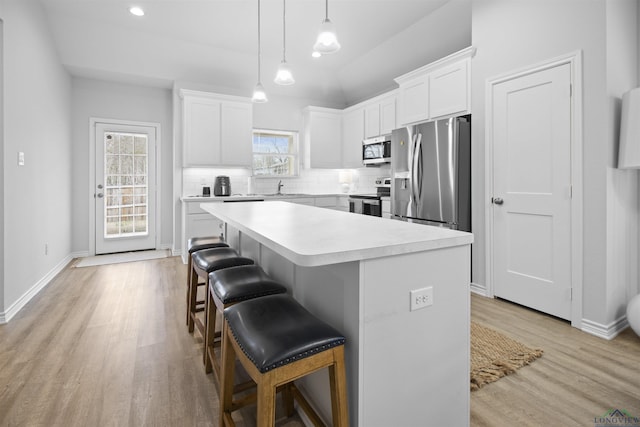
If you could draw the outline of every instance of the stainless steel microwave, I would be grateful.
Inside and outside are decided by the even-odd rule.
[[[363,146],[362,150],[363,160],[363,164],[368,165],[387,163],[391,162],[391,135],[386,135],[363,140]]]

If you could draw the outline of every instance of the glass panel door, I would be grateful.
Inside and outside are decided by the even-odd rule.
[[[113,125],[98,123],[96,129],[96,254],[128,251],[155,248],[155,220],[154,216],[155,190],[155,128],[120,125]]]

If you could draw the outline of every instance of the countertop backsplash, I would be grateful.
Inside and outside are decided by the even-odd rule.
[[[384,166],[373,168],[347,169],[302,169],[298,177],[282,178],[263,178],[251,177],[251,170],[243,168],[183,168],[183,196],[201,195],[203,186],[210,186],[212,195],[216,176],[223,175],[230,177],[232,194],[271,194],[277,191],[278,183],[281,179],[283,184],[282,193],[337,194],[343,194],[343,184],[339,182],[341,175],[351,175],[351,182],[348,193],[375,193],[375,178],[390,175],[389,168]],[[346,174],[340,174],[346,170]]]

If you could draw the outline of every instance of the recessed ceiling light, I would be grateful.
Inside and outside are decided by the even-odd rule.
[[[136,16],[143,16],[144,14],[144,12],[142,8],[136,6],[129,8],[130,13]]]

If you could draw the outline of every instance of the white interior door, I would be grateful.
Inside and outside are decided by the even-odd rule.
[[[571,85],[570,64],[564,64],[493,85],[492,95],[493,107],[492,125],[493,133],[493,261],[494,295],[566,319],[571,319]]]
[[[96,123],[95,176],[95,250],[96,254],[113,253],[156,248],[156,128],[152,127],[104,123]]]

